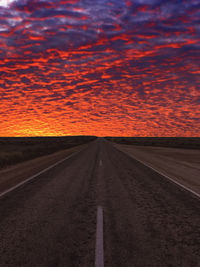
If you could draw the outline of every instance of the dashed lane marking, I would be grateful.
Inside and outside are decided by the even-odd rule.
[[[98,206],[97,211],[97,218],[96,235],[96,243],[95,260],[95,267],[104,267],[104,256],[103,239],[103,210],[101,206]]]

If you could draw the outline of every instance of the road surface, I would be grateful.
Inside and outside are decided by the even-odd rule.
[[[198,198],[175,185],[157,173],[118,150],[104,139],[98,138],[77,154],[6,195],[0,199],[0,266],[34,266],[61,266],[76,267],[81,266],[86,267],[95,266],[98,242],[96,238],[97,232],[104,235],[100,237],[104,246],[99,245],[104,251],[100,253],[103,258],[104,266],[113,267],[148,266],[152,267],[167,266],[195,267],[200,265],[200,202]],[[103,231],[96,229],[98,215],[101,220],[98,225],[103,224]]]
[[[145,146],[127,145],[119,144],[115,144],[116,148],[128,154],[132,157],[138,160],[159,172],[164,176],[168,176],[178,183],[184,186],[191,190],[195,193],[200,196],[200,150],[196,149],[173,148],[167,147]]]

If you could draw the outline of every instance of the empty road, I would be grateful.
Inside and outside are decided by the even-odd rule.
[[[180,188],[157,173],[118,150],[104,139],[98,138],[77,154],[6,195],[0,199],[0,266],[27,266],[48,266],[87,267],[101,265],[102,258],[105,267],[130,267],[134,266],[147,267],[172,266],[191,267],[200,266],[200,202],[198,198]],[[100,250],[100,260],[94,260],[98,253],[95,249]],[[97,220],[99,229],[97,230]]]

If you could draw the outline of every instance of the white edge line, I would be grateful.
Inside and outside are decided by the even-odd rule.
[[[190,189],[182,184],[176,181],[172,178],[165,174],[161,172],[156,169],[155,169],[151,166],[146,163],[145,163],[141,160],[140,160],[137,158],[133,156],[129,153],[125,152],[122,150],[121,151],[133,158],[137,161],[150,168],[156,172],[163,176],[177,185],[181,187],[187,191],[188,191],[196,196],[200,199],[200,194],[199,194],[191,189]]]
[[[104,267],[104,256],[103,239],[103,208],[100,206],[98,206],[97,211],[97,217],[96,234],[96,242],[95,259],[95,267]]]
[[[75,152],[63,159],[46,168],[32,176],[28,178],[14,186],[6,190],[1,193],[0,194],[0,198],[4,196],[8,193],[23,185],[24,184],[40,175],[56,166],[66,160],[79,153],[81,151],[76,151],[78,152]]]

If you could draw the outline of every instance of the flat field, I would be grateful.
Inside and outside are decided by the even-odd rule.
[[[146,146],[171,147],[177,148],[194,149],[200,149],[200,138],[198,137],[107,137],[105,138],[109,141],[115,142],[119,144]]]
[[[38,157],[56,152],[60,150],[68,149],[75,146],[84,144],[95,139],[97,137],[89,136],[69,136],[67,137],[18,137],[14,138],[10,137],[0,137],[0,169],[7,167],[11,165]]]

